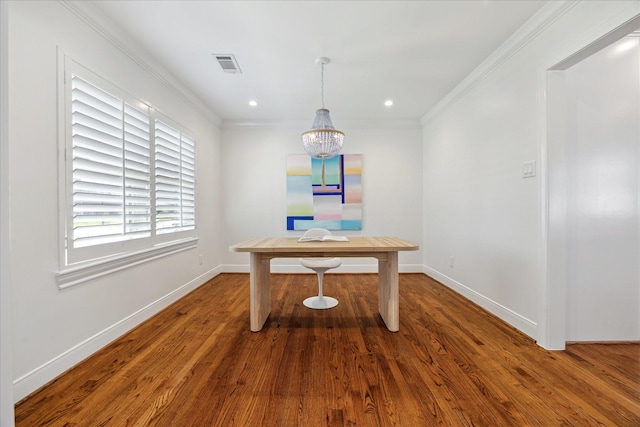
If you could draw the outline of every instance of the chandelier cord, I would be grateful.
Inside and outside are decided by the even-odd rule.
[[[316,110],[316,115],[310,130],[302,133],[301,137],[305,150],[309,156],[315,159],[322,159],[324,165],[324,159],[332,158],[338,155],[343,146],[344,132],[335,129],[332,122],[329,114],[329,110],[325,108],[324,91],[324,65],[329,63],[329,58],[321,57],[316,59],[316,64],[321,65],[321,94],[322,108]],[[323,186],[327,184],[323,181]]]
[[[321,66],[321,98],[322,106],[323,110],[325,108],[324,95],[324,63],[322,63]]]

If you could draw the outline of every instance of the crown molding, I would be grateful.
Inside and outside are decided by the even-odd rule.
[[[427,113],[420,120],[423,126],[441,112],[454,104],[475,87],[531,42],[550,25],[576,6],[581,1],[577,0],[563,0],[561,1],[550,1],[544,6],[530,19],[512,35],[485,60],[477,67],[450,92]]]
[[[311,120],[260,120],[256,121],[236,120],[226,120],[222,122],[222,129],[232,130],[233,129],[294,129],[302,132],[310,128]],[[422,129],[422,125],[418,119],[376,120],[340,120],[339,129]]]
[[[219,126],[222,124],[222,119],[191,91],[182,84],[160,65],[150,58],[144,58],[143,50],[134,39],[123,40],[124,31],[116,33],[111,29],[119,27],[113,21],[102,15],[92,6],[90,1],[72,0],[57,0],[60,3],[134,63],[179,97],[200,111],[215,124]]]

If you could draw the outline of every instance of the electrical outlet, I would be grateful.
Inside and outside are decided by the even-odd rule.
[[[451,256],[449,258],[449,263],[451,268],[455,267],[454,266],[454,258],[455,257]]]
[[[199,265],[202,265],[203,263],[203,257],[201,253],[199,256]]]

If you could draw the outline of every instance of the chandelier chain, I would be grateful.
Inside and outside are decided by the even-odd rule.
[[[324,63],[322,63],[321,66],[321,100],[323,110],[325,108],[324,95]]]

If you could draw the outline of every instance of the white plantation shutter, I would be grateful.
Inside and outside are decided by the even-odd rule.
[[[182,223],[183,229],[195,229],[195,142],[190,138],[182,134],[182,141],[181,173],[182,185]]]
[[[195,219],[195,142],[188,132],[167,116],[161,115],[149,105],[78,63],[58,50],[59,64],[64,64],[64,71],[58,74],[59,94],[58,102],[60,125],[59,153],[60,205],[65,207],[64,216],[60,218],[60,270],[55,274],[60,289],[89,281],[132,266],[197,247],[198,241]]]
[[[155,125],[155,172],[156,234],[161,234],[195,229],[195,145],[193,140],[178,130],[157,119]]]
[[[124,168],[125,214],[125,233],[132,237],[148,237],[151,233],[151,187],[150,183],[151,177],[150,154],[150,120],[148,115],[130,106],[125,103],[125,121],[124,148],[125,164]]]
[[[147,114],[125,104],[123,100],[104,91],[77,76],[73,76],[71,87],[72,175],[72,240],[74,248],[83,247],[149,236],[151,227],[150,214],[151,210],[149,144],[149,118]]]

